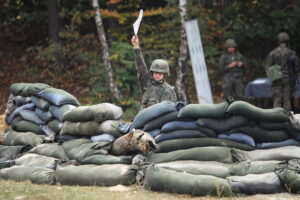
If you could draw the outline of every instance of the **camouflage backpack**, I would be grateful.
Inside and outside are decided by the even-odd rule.
[[[266,71],[267,76],[271,82],[273,82],[279,80],[283,78],[283,74],[281,68],[281,66],[277,64],[270,66]]]

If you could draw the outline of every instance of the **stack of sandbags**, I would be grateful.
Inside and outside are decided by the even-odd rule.
[[[61,138],[87,137],[91,137],[94,142],[111,142],[117,137],[121,136],[122,132],[118,127],[122,126],[125,123],[119,120],[123,115],[122,108],[110,103],[102,103],[97,105],[85,106],[80,106],[68,112],[63,115],[64,124],[60,134]]]
[[[78,100],[74,96],[63,90],[50,87],[51,86],[41,83],[16,83],[11,85],[10,90],[11,94],[8,101],[7,105],[6,116],[6,122],[11,125],[12,129],[13,129],[19,132],[31,132],[42,135],[49,135],[53,140],[55,136],[59,133],[62,127],[63,122],[62,117],[64,113],[74,108],[79,104]]]

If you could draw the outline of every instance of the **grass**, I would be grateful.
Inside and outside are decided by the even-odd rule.
[[[170,200],[168,199],[177,200],[186,200],[190,199],[195,200],[212,200],[216,199],[231,200],[251,200],[255,199],[262,200],[293,200],[300,199],[300,195],[294,195],[286,193],[275,194],[267,195],[258,195],[239,197],[230,197],[226,198],[208,197],[209,196],[201,197],[193,197],[186,195],[182,195],[165,193],[153,192],[145,190],[140,186],[135,185],[131,186],[121,186],[121,185],[110,187],[86,186],[72,186],[50,185],[39,185],[33,184],[29,182],[18,182],[2,180],[0,178],[0,199],[7,200],[25,200],[29,199],[40,200],[106,200],[118,200],[122,199],[133,200]]]

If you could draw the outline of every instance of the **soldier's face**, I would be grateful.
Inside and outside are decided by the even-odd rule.
[[[154,80],[157,81],[159,81],[163,79],[164,77],[164,73],[157,72],[153,72],[153,76],[152,74]]]
[[[235,47],[228,47],[227,50],[229,53],[233,53],[235,51]]]

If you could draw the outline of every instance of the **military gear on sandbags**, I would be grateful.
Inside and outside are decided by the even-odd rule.
[[[168,100],[176,102],[177,100],[176,94],[174,88],[171,86],[163,79],[159,81],[155,81],[150,75],[147,67],[144,60],[142,53],[140,49],[135,49],[136,65],[137,73],[139,81],[143,95],[142,100],[142,104],[141,109],[143,109],[155,104],[161,102],[165,100]],[[150,69],[151,72],[155,72],[168,73],[169,71],[169,67],[167,62],[163,60],[155,60],[152,65]]]
[[[150,68],[150,72],[155,72],[164,73],[169,75],[169,65],[167,61],[162,59],[157,59],[153,61],[151,66]]]
[[[279,33],[277,36],[277,40],[280,42],[288,42],[289,40],[289,35],[287,33],[283,32]]]
[[[267,76],[270,81],[273,82],[279,80],[283,78],[283,74],[281,68],[281,66],[276,64],[277,65],[270,66],[266,71]]]
[[[232,48],[236,48],[237,46],[237,45],[234,39],[227,39],[225,42],[225,47],[226,49],[231,47]]]

